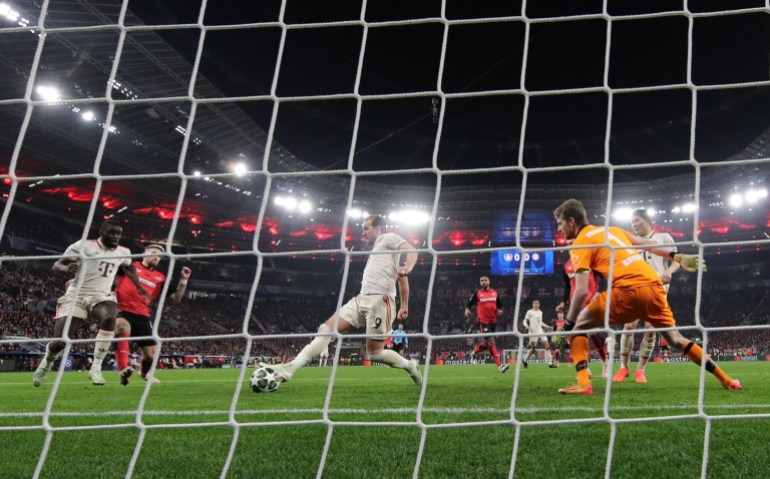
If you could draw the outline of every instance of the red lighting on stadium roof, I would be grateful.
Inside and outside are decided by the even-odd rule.
[[[7,185],[11,185],[13,183],[13,179],[11,178],[4,178],[3,181],[3,183]]]

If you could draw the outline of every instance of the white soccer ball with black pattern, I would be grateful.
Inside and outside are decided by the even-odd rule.
[[[269,392],[274,392],[280,387],[280,382],[276,377],[276,372],[273,368],[262,366],[256,369],[251,376],[250,380],[252,391],[256,393]]]

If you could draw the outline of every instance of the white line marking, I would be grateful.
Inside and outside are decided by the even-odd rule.
[[[416,414],[416,408],[394,408],[374,409],[352,408],[331,408],[328,413],[337,414],[356,414],[360,415],[381,414]],[[426,407],[422,412],[455,415],[471,413],[509,413],[509,408],[486,408],[482,407],[464,408]],[[229,415],[229,410],[148,410],[143,412],[142,416],[185,416],[208,415]],[[324,410],[320,408],[300,408],[296,409],[249,410],[237,410],[235,414],[244,415],[310,414],[321,414]],[[592,412],[601,413],[604,409],[596,407],[550,407],[546,408],[532,407],[516,408],[517,413],[530,414],[552,412]],[[137,413],[129,411],[105,411],[103,412],[51,412],[52,417],[135,417]],[[627,411],[670,411],[690,409],[697,409],[697,404],[692,405],[650,406],[619,406],[610,408],[610,412]],[[770,404],[750,404],[746,405],[722,405],[706,406],[707,409],[720,409],[725,410],[744,409],[755,410],[770,409]],[[0,413],[0,417],[18,418],[23,417],[41,417],[43,412],[11,412],[9,413]]]

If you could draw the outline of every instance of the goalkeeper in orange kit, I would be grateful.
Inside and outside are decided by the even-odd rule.
[[[612,277],[609,318],[612,324],[625,323],[641,319],[648,321],[656,328],[672,328],[676,326],[675,320],[667,301],[666,294],[659,276],[644,260],[636,247],[640,246],[654,254],[670,257],[688,271],[705,270],[705,265],[697,256],[671,252],[670,248],[653,247],[654,241],[638,238],[618,227],[602,227],[590,225],[583,205],[577,200],[572,199],[566,201],[553,212],[558,227],[568,240],[574,240],[570,254],[576,273],[576,287],[567,317],[567,330],[580,332],[603,327],[608,300],[608,292],[597,294],[587,307],[581,307],[588,294],[588,278],[591,271],[596,271],[605,277]],[[705,362],[705,369],[716,377],[725,389],[742,390],[741,382],[729,376],[710,359],[697,344],[685,338],[675,329],[660,332],[670,345],[679,350],[698,366]],[[593,394],[592,386],[588,370],[589,340],[585,333],[573,335],[571,346],[573,359],[578,375],[577,384],[558,391],[563,394]]]

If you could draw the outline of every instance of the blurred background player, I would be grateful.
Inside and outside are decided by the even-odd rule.
[[[497,319],[503,312],[501,300],[497,291],[490,287],[490,278],[486,275],[479,277],[480,289],[473,293],[468,302],[464,312],[466,318],[471,318],[471,308],[476,307],[477,323],[482,334],[487,334],[496,332]],[[499,371],[503,373],[509,369],[509,365],[501,363],[500,355],[493,336],[484,336],[482,341],[473,351],[471,355],[471,362],[476,355],[488,352],[492,355],[494,361],[497,366]]]
[[[332,332],[335,325],[339,333],[366,326],[366,353],[369,360],[383,363],[391,367],[406,370],[416,384],[422,384],[422,377],[417,360],[407,360],[394,351],[384,348],[394,319],[406,320],[408,316],[409,288],[408,275],[413,269],[418,256],[412,245],[397,234],[385,232],[386,224],[384,218],[378,215],[370,215],[363,222],[363,234],[372,249],[364,270],[360,294],[348,301],[339,311],[339,316],[333,315],[318,328],[319,333],[290,363],[273,366],[280,381],[289,381],[298,369],[308,364],[326,348],[333,338],[327,334]],[[400,308],[396,316],[395,312],[396,281],[400,291]],[[401,253],[407,253],[404,266],[399,266]]]
[[[673,238],[666,232],[657,233],[653,231],[651,218],[645,209],[636,209],[632,215],[632,228],[635,235],[641,238],[654,240],[657,244],[666,245],[675,253],[676,249]],[[630,357],[634,347],[634,334],[626,331],[637,329],[639,321],[633,321],[624,325],[623,331],[620,342],[620,357],[621,367],[613,378],[613,382],[623,382],[630,372],[629,367]],[[679,270],[681,265],[666,258],[652,254],[648,251],[644,250],[641,252],[646,262],[653,268],[660,278],[667,294],[669,288],[672,274]],[[639,349],[639,361],[634,375],[635,383],[647,383],[645,368],[654,350],[656,341],[656,332],[645,331]],[[648,322],[644,322],[644,329],[649,329],[653,326]]]
[[[557,313],[564,312],[565,307],[571,303],[572,298],[575,288],[575,271],[571,259],[568,259],[565,263],[563,268],[565,285],[563,299],[556,308]],[[610,374],[607,353],[607,349],[604,336],[598,333],[589,335],[599,355],[602,365],[602,378],[604,379]],[[588,306],[595,294],[599,293],[600,276],[597,272],[593,271],[589,273],[588,282],[588,295],[583,306]],[[564,340],[569,346],[569,337]]]
[[[643,256],[634,246],[642,246],[657,255],[667,256],[683,265],[686,270],[693,272],[706,267],[696,255],[684,255],[663,247],[648,247],[657,244],[652,240],[639,238],[617,227],[600,227],[589,224],[585,208],[578,200],[570,199],[561,204],[554,212],[558,227],[567,240],[574,239],[573,246],[582,248],[571,249],[570,253],[576,274],[573,301],[566,317],[567,324],[565,329],[578,333],[573,335],[571,345],[573,360],[578,375],[577,384],[558,390],[562,394],[593,394],[588,368],[589,339],[583,331],[603,326],[609,305],[609,319],[613,324],[630,322],[640,319],[650,321],[656,328],[672,328],[677,325],[670,308],[659,276],[644,260]],[[725,389],[736,390],[743,389],[740,381],[730,378],[695,342],[685,338],[676,330],[668,330],[661,333],[669,343],[681,351],[696,365],[702,366],[716,378]],[[612,276],[612,299],[608,305],[606,291],[595,296],[587,307],[581,307],[588,295],[588,279],[591,271],[596,271],[606,278]],[[615,247],[610,249],[605,244]]]
[[[567,337],[563,335],[557,335],[553,337],[554,349],[554,364],[558,367],[560,361],[567,361],[567,356],[566,351],[568,347]],[[555,322],[555,330],[558,332],[563,332],[565,327],[566,322],[564,318],[564,312],[563,311],[557,311],[557,318]]]
[[[119,311],[116,324],[116,337],[124,339],[117,342],[115,355],[122,385],[128,385],[134,370],[129,363],[129,342],[125,339],[132,335],[136,337],[152,336],[152,320],[150,316],[150,304],[141,297],[138,291],[130,286],[126,275],[118,275],[116,293]],[[151,244],[146,246],[144,252],[147,256],[133,263],[143,289],[150,298],[150,303],[159,297],[167,277],[156,269],[162,259],[161,255],[165,252],[165,246],[158,244]],[[155,384],[161,383],[158,379],[149,374],[156,352],[156,341],[150,338],[134,341],[143,353],[140,368],[140,377]],[[183,299],[192,270],[184,266],[181,271],[181,278],[174,292],[169,291],[168,299],[178,304]]]
[[[522,365],[527,368],[528,362],[537,352],[537,346],[542,345],[545,349],[545,360],[551,368],[557,367],[554,361],[552,353],[552,348],[547,336],[543,335],[544,330],[554,330],[543,322],[543,312],[540,308],[540,300],[533,300],[532,304],[532,308],[527,311],[523,320],[523,326],[527,329],[530,334],[534,334],[537,336],[530,336],[527,353],[522,361]]]
[[[82,269],[83,280],[79,291],[77,287],[78,280],[69,281],[65,294],[58,299],[55,318],[54,337],[64,337],[64,329],[69,316],[72,315],[66,337],[72,338],[87,318],[92,318],[99,326],[94,347],[94,359],[88,375],[93,385],[105,385],[101,369],[103,360],[109,350],[111,341],[114,337],[114,328],[118,310],[116,296],[111,290],[115,276],[119,270],[123,270],[130,281],[134,291],[140,291],[145,303],[149,300],[149,295],[141,289],[140,281],[134,267],[131,263],[130,250],[119,245],[123,229],[121,224],[115,220],[107,220],[100,226],[100,237],[95,240],[81,240],[69,246],[59,260],[53,265],[53,271],[76,274]],[[66,347],[66,343],[60,339],[46,345],[46,353],[33,375],[33,384],[37,387],[42,385],[48,372]],[[81,254],[85,257],[82,261]]]
[[[392,340],[392,350],[404,357],[404,351],[408,346],[408,338],[403,328],[403,324],[399,324],[397,329],[393,331],[391,336]]]

